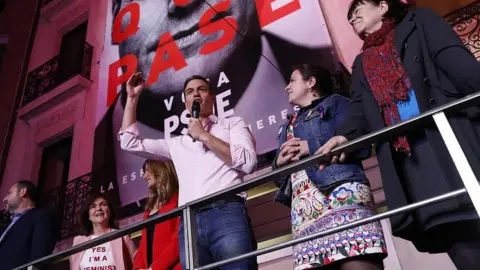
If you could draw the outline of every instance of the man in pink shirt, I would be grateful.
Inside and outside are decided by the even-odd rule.
[[[141,73],[135,73],[127,83],[127,97],[121,130],[118,135],[122,149],[131,153],[152,159],[171,159],[175,165],[179,181],[179,206],[212,193],[242,182],[245,174],[251,173],[256,169],[257,159],[255,148],[255,141],[245,121],[241,117],[219,118],[213,114],[214,97],[210,90],[208,81],[203,77],[196,75],[187,79],[184,85],[185,103],[187,109],[191,112],[193,101],[198,101],[200,105],[200,119],[191,118],[188,127],[188,135],[182,135],[167,139],[154,139],[142,138],[136,124],[136,113],[138,98],[144,87],[144,81]],[[198,209],[196,214],[197,230],[197,257],[199,266],[236,256],[256,249],[256,244],[250,222],[246,210],[244,195],[238,195],[227,199],[223,199]],[[258,269],[255,257],[223,267],[222,269]],[[182,268],[185,268],[185,256],[183,219],[180,224],[179,233],[180,256]]]

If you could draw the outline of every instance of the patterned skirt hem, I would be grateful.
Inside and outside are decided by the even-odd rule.
[[[333,263],[341,261],[345,259],[350,259],[355,258],[361,256],[376,254],[381,255],[385,255],[382,257],[386,258],[388,254],[385,248],[379,247],[374,247],[366,250],[362,253],[354,253],[356,252],[350,253],[350,252],[344,255],[340,254],[335,255],[327,257],[319,257],[323,254],[315,254],[317,258],[311,259],[307,262],[300,264],[295,264],[294,270],[298,270],[309,269],[325,266],[329,265]]]

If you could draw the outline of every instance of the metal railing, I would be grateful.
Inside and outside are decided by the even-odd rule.
[[[4,230],[8,227],[12,220],[11,215],[8,211],[4,209],[5,210],[0,211],[0,235],[3,234]]]
[[[462,41],[465,46],[469,49],[476,58],[476,59],[480,61],[480,45],[479,41],[480,29],[480,1],[478,0],[467,5],[444,16],[445,20],[451,25],[458,35]]]
[[[92,187],[92,176],[94,172],[90,172],[90,173],[80,176],[46,192],[41,194],[39,202],[40,207],[46,208],[52,210],[59,223],[60,233],[59,231],[60,240],[74,235],[78,233],[77,228],[77,220],[80,210],[80,209],[86,200]]]
[[[56,221],[59,223],[59,234],[60,240],[75,235],[77,232],[77,218],[80,208],[86,200],[87,197],[91,188],[91,182],[93,172],[81,176],[64,183],[57,187],[41,193],[37,202],[39,207],[48,209],[54,216]],[[12,220],[11,215],[5,209],[0,212],[0,234],[2,234]]]
[[[480,104],[480,92],[479,92],[438,107],[395,125],[384,128],[361,137],[335,148],[332,153],[350,152],[369,146],[380,141],[388,140],[393,136],[397,136],[423,124],[433,119],[444,141],[457,169],[465,185],[465,189],[458,190],[399,208],[354,222],[321,232],[266,248],[261,249],[222,261],[198,267],[195,258],[196,254],[195,245],[195,209],[215,201],[267,183],[278,177],[282,177],[329,159],[329,156],[315,155],[257,177],[249,181],[231,187],[186,204],[168,212],[126,227],[81,244],[77,245],[58,253],[50,255],[21,266],[15,269],[33,269],[34,265],[50,263],[87,249],[140,230],[157,223],[183,215],[185,232],[185,244],[187,268],[202,270],[210,269],[291,246],[295,244],[331,234],[364,224],[390,217],[394,215],[410,211],[428,205],[463,195],[468,193],[478,214],[480,209],[480,186],[447,119],[445,114],[455,113],[465,108]]]
[[[81,75],[90,80],[91,67],[93,52],[93,47],[89,43],[85,42],[80,49],[82,51],[81,58],[77,58],[81,61],[74,61],[74,62],[63,60],[58,55],[50,59],[43,64],[32,71],[28,74],[22,101],[22,107],[54,89],[75,75]],[[71,65],[68,69],[69,72],[65,73],[65,66],[61,66],[66,64]]]

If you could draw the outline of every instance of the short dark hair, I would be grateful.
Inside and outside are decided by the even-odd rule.
[[[185,90],[185,89],[188,83],[193,80],[200,80],[204,81],[207,85],[210,92],[210,84],[208,80],[204,77],[200,75],[194,75],[189,77],[185,80],[184,87],[184,92]]]
[[[27,180],[21,180],[16,183],[17,189],[19,191],[24,188],[26,189],[26,196],[35,203],[36,203],[38,198],[37,197],[38,194],[36,185],[32,182]]]
[[[88,197],[88,198],[81,207],[80,212],[78,223],[80,230],[80,234],[88,236],[93,233],[93,226],[89,218],[90,207],[96,199],[102,198],[106,200],[110,211],[109,227],[112,228],[118,229],[116,217],[115,209],[108,196],[104,194],[97,192],[92,192]]]
[[[316,91],[320,95],[322,96],[331,94],[333,91],[333,85],[332,78],[331,74],[328,69],[324,68],[320,66],[316,66],[308,64],[301,64],[293,67],[293,71],[299,71],[301,75],[303,80],[308,80],[312,77],[316,78],[316,83],[312,89]]]
[[[392,19],[398,23],[402,21],[405,16],[411,9],[411,5],[405,3],[400,0],[353,0],[350,5],[348,11],[347,15],[347,19],[350,20],[356,8],[360,5],[368,2],[377,6],[383,1],[385,1],[389,7],[389,8],[384,17],[387,19]]]

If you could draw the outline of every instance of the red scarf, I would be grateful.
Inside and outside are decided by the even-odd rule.
[[[380,108],[386,126],[391,126],[401,121],[396,101],[408,101],[408,91],[412,86],[404,68],[395,46],[394,38],[395,32],[395,23],[391,20],[386,20],[380,29],[366,37],[363,47],[363,56],[362,60],[364,73],[371,89],[374,97]],[[392,144],[397,151],[410,153],[410,146],[405,136],[400,136]]]

